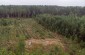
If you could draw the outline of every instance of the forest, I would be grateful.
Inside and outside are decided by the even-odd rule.
[[[42,6],[44,5],[40,6],[39,5],[37,6],[38,5],[34,6],[36,5],[26,6],[24,5],[20,6],[8,5],[10,6],[5,5],[1,5],[3,6],[0,6],[0,16],[1,18],[5,17],[3,18],[16,17],[24,17],[25,18],[35,16],[41,14],[46,14],[59,15],[65,15],[65,16],[70,14],[74,14],[78,16],[82,16],[85,15],[85,7],[70,7],[72,6],[68,7],[54,6]]]
[[[85,55],[85,7],[77,6],[70,6],[66,7],[62,6],[43,5],[1,5],[0,8],[0,55]]]

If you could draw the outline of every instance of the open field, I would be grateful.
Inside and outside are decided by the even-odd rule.
[[[16,19],[8,18],[0,19],[0,54],[3,55],[7,54],[10,55],[24,55],[22,54],[27,55],[51,55],[49,54],[54,55],[67,55],[76,54],[74,55],[84,54],[84,50],[83,45],[84,47],[84,42],[82,42],[78,43],[78,40],[80,39],[76,38],[72,39],[71,36],[72,35],[68,35],[66,36],[62,34],[61,36],[60,32],[55,32],[54,30],[56,29],[52,29],[56,26],[52,26],[53,27],[50,26],[51,24],[51,21],[49,26],[48,24],[50,23],[48,22],[49,23],[44,22],[44,21],[42,22],[43,16],[43,15],[38,18],[42,17],[39,21],[37,17],[35,18],[30,18],[22,19],[24,18],[18,19],[20,18]],[[63,26],[62,26],[61,30],[60,27],[59,30],[60,30],[64,33],[67,34],[64,32],[62,30]],[[48,20],[49,21],[49,19],[52,19],[47,17],[46,16],[46,20]],[[44,24],[42,24],[43,22],[47,24],[42,25]],[[67,26],[68,30],[70,29]],[[67,38],[65,37],[69,37],[69,39]],[[72,37],[74,37],[73,34]],[[39,23],[40,21],[41,23]],[[57,26],[58,27],[60,26]]]
[[[16,53],[16,51],[20,51],[21,52],[25,51],[30,54],[30,53],[33,54],[30,52],[34,52],[32,49],[34,49],[34,50],[39,47],[42,49],[43,52],[44,48],[43,50],[44,47],[48,49],[50,50],[48,51],[47,50],[47,54],[49,54],[52,52],[48,53],[50,51],[53,49],[49,49],[51,48],[50,46],[55,46],[53,47],[52,48],[54,49],[56,47],[62,49],[58,51],[66,51],[66,47],[64,43],[62,38],[61,37],[63,36],[56,33],[54,33],[46,29],[42,26],[39,24],[34,20],[30,18],[28,19],[0,19],[0,54],[4,54],[2,53],[4,52],[2,51],[13,52],[8,54],[21,54],[23,53]],[[30,51],[27,50],[31,49]],[[21,50],[18,49],[19,47],[20,49]],[[4,53],[5,54],[6,54],[8,53]],[[38,54],[37,52],[36,54]],[[58,54],[57,52],[56,54]],[[47,47],[48,46],[50,47]],[[45,52],[44,53],[45,55]],[[45,50],[46,51],[46,49]]]

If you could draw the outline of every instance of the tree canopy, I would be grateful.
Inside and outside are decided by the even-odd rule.
[[[5,18],[12,17],[27,17],[25,18],[35,16],[39,14],[46,14],[59,15],[65,15],[74,14],[78,16],[80,16],[85,15],[85,10],[84,12],[85,8],[85,7],[70,7],[72,6],[68,7],[56,6],[50,6],[36,5],[37,6],[33,5],[28,6],[26,5],[4,5],[0,6],[0,18],[4,18],[5,16]]]

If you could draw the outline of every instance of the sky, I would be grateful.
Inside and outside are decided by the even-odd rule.
[[[85,0],[0,0],[0,5],[52,5],[65,6],[85,6]]]

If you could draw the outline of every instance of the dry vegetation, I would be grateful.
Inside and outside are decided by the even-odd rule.
[[[56,51],[58,49],[62,49],[58,51],[64,51],[66,46],[64,46],[64,42],[62,41],[63,39],[61,38],[62,36],[56,33],[54,33],[46,29],[42,26],[39,24],[34,20],[30,18],[28,19],[0,19],[0,24],[1,22],[0,27],[0,54],[3,55],[7,54],[9,55],[9,54],[13,55],[13,54],[17,55],[21,55],[26,54],[24,55],[28,54],[26,55],[31,54],[35,54],[33,55],[38,54],[38,55],[41,54],[39,55],[45,54],[49,55],[50,54],[54,54],[52,55],[57,54],[61,54],[65,52],[60,53],[56,53]],[[39,51],[42,50],[41,53],[40,53],[34,51]],[[55,51],[55,53],[51,53],[51,51]],[[55,50],[53,49],[57,48],[56,50]],[[49,51],[45,51],[47,50],[49,49]],[[43,50],[43,54],[42,52]]]
[[[85,7],[69,7],[53,6],[23,6],[25,5],[20,6],[14,5],[16,6],[10,5],[11,6],[6,6],[2,5],[1,7],[0,5],[0,55],[85,55]]]

